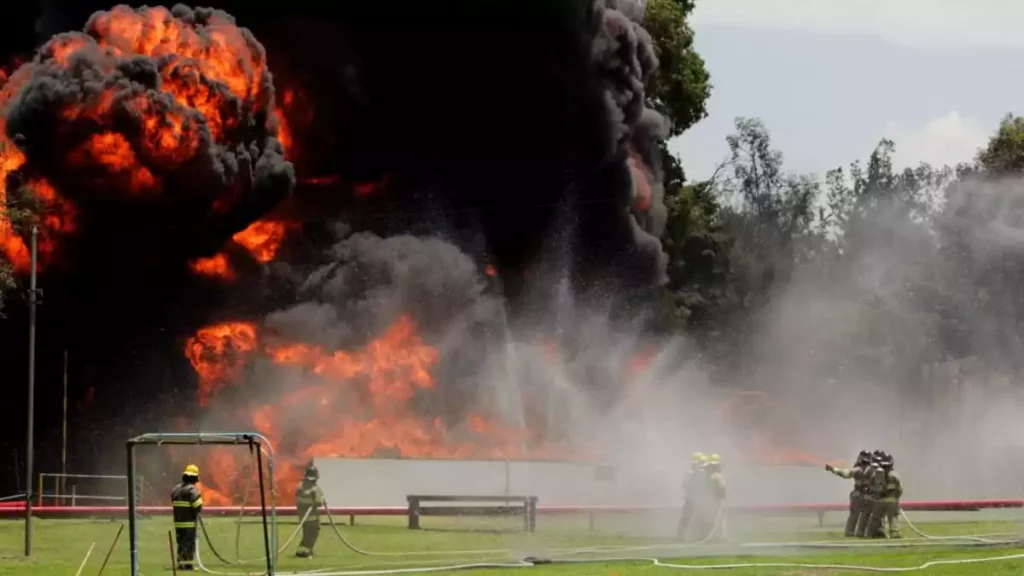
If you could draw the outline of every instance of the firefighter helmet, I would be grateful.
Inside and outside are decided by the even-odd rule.
[[[692,456],[692,462],[695,464],[702,464],[708,462],[708,457],[704,453],[698,452],[694,452]]]
[[[712,464],[721,464],[721,459],[720,455],[716,454],[711,454],[708,459],[708,462]]]
[[[183,475],[186,476],[199,478],[199,470],[198,466],[193,464],[186,465]]]
[[[304,475],[304,479],[310,482],[314,482],[318,481],[319,477],[319,472],[316,466],[312,462],[305,468]]]

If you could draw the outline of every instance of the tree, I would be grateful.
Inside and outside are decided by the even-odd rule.
[[[726,138],[731,154],[729,164],[733,174],[723,182],[720,192],[736,206],[731,216],[733,233],[742,247],[742,252],[755,256],[758,281],[765,288],[777,276],[788,277],[794,264],[807,256],[815,243],[816,235],[812,225],[815,220],[815,202],[821,189],[819,181],[810,176],[791,175],[783,173],[783,157],[781,152],[772,148],[769,131],[759,119],[737,118],[735,122],[736,132]]]
[[[989,141],[987,145],[977,154],[977,161],[983,171],[992,176],[1001,176],[1009,174],[1019,174],[1024,172],[1024,117],[1007,114],[1002,120],[996,133]]]
[[[670,137],[681,134],[707,115],[706,103],[711,91],[710,75],[703,60],[693,47],[694,34],[687,21],[694,8],[694,0],[648,0],[643,27],[650,33],[659,65],[648,89],[648,105],[671,120]]]
[[[940,252],[945,271],[944,288],[947,299],[944,309],[943,338],[956,357],[974,356],[983,360],[986,365],[1014,369],[1024,368],[1024,245],[1024,189],[1019,178],[1024,172],[1024,117],[1006,115],[984,148],[978,153],[975,166],[957,167],[958,180],[945,190],[945,200],[937,225]]]
[[[651,36],[659,65],[651,79],[647,91],[647,106],[664,115],[670,121],[669,138],[678,136],[707,116],[706,102],[710,96],[712,86],[709,73],[703,60],[694,48],[694,33],[687,21],[696,3],[692,0],[648,0],[643,26]],[[678,158],[669,152],[666,142],[660,142],[662,167],[666,170],[667,180],[671,180],[673,172],[677,173],[682,184],[683,169]],[[667,196],[673,193],[666,184]]]
[[[882,139],[864,164],[856,160],[845,170],[837,168],[827,173],[822,218],[824,229],[830,239],[830,258],[824,260],[821,270],[823,291],[843,295],[838,305],[844,309],[839,348],[845,351],[842,364],[855,367],[861,377],[871,375],[878,382],[917,382],[923,365],[933,361],[940,353],[933,336],[939,330],[940,318],[936,312],[941,294],[940,270],[932,224],[940,205],[936,196],[955,176],[952,168],[935,168],[927,164],[898,171],[893,162],[896,145],[892,140]]]
[[[742,348],[751,322],[766,306],[774,290],[788,279],[797,263],[816,241],[811,225],[814,220],[814,202],[821,186],[812,177],[784,175],[781,153],[772,148],[769,134],[760,120],[740,118],[736,120],[736,133],[726,138],[732,153],[730,159],[707,181],[688,186],[679,184],[665,190],[669,216],[663,241],[670,258],[668,287],[674,313],[691,335],[704,346],[705,353],[721,366],[729,362],[737,348]]]

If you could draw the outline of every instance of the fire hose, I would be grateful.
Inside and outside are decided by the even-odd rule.
[[[886,567],[851,565],[779,563],[687,564],[667,563],[656,557],[614,555],[644,550],[648,552],[689,549],[706,544],[722,526],[723,514],[719,509],[714,524],[706,537],[695,543],[653,546],[600,546],[550,550],[556,554],[549,558],[528,557],[510,562],[476,562],[439,566],[444,560],[391,563],[392,569],[379,564],[370,569],[333,570],[329,568],[300,572],[277,572],[282,576],[298,576],[304,574],[319,576],[359,576],[437,572],[487,568],[521,568],[552,564],[573,564],[619,562],[649,562],[653,565],[666,568],[699,570],[749,568],[781,568],[855,570],[874,572],[900,572],[924,570],[935,566],[1004,561],[1024,559],[1024,554],[1018,554],[957,560],[933,560],[914,567]],[[831,548],[890,547],[910,547],[926,545],[947,546],[1003,546],[1022,543],[1021,537],[997,540],[992,537],[1012,535],[1009,533],[995,533],[972,536],[937,536],[926,534],[915,526],[901,508],[900,513],[909,528],[928,543],[907,539],[900,542],[861,542],[853,543],[836,541],[745,543],[738,545],[745,548],[776,547]],[[507,554],[514,552],[509,549],[382,552],[365,550],[354,545],[343,535],[325,502],[324,507],[333,532],[345,546],[357,554],[365,556],[402,557],[418,556]],[[203,565],[196,554],[200,569],[212,574],[236,576],[239,572],[215,572]],[[282,553],[295,537],[312,509],[301,520],[297,529],[281,548]],[[588,553],[599,554],[597,558],[576,559],[564,557]],[[219,556],[213,547],[203,524],[204,535],[214,554]],[[243,573],[247,576],[266,575],[266,571],[255,573]]]

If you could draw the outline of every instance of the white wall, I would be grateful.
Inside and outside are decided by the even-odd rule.
[[[611,479],[601,479],[596,465],[571,463],[479,461],[389,459],[353,459],[328,458],[315,460],[321,472],[321,484],[328,502],[337,506],[404,506],[408,494],[465,495],[535,495],[542,505],[680,505],[682,500],[680,484],[685,470],[681,467],[677,474],[648,474],[641,470],[615,469]],[[819,468],[746,466],[725,467],[729,501],[734,505],[845,502],[852,483],[836,477]]]

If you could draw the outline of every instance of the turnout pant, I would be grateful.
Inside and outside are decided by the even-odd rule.
[[[845,527],[844,535],[851,538],[857,534],[857,527],[861,516],[864,512],[864,502],[861,494],[857,492],[851,492],[849,499],[849,513]]]
[[[683,505],[682,512],[677,529],[677,538],[682,541],[686,541],[686,535],[695,513],[696,507],[692,501],[686,500]]]
[[[321,529],[319,519],[312,520],[308,520],[302,524],[302,538],[299,546],[296,552],[296,556],[311,556]]]
[[[888,527],[888,538],[900,538],[899,509],[899,503],[894,499],[882,499],[875,502],[871,512],[871,516],[867,529],[867,535],[871,537],[880,538],[885,538],[887,534],[886,529]]]
[[[859,537],[865,537],[869,536],[868,531],[868,527],[872,511],[873,511],[876,500],[872,497],[868,496],[861,496],[861,511],[857,522],[854,536]]]
[[[194,562],[196,547],[196,537],[197,535],[195,526],[190,527],[175,527],[175,537],[177,545],[177,561],[179,569],[191,569]]]
[[[726,540],[726,524],[724,512],[723,503],[719,502],[717,503],[710,503],[699,511],[695,528],[696,532],[694,542],[703,542],[722,541]]]

